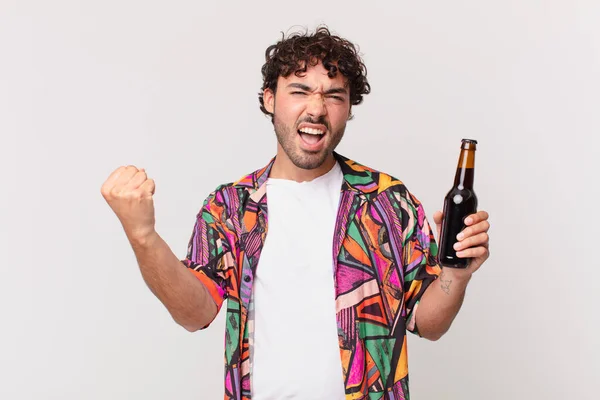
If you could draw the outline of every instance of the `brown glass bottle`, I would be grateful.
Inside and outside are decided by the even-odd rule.
[[[477,198],[473,188],[474,182],[475,152],[476,150],[477,140],[463,139],[455,178],[454,185],[445,197],[443,210],[444,216],[442,224],[438,257],[440,265],[445,267],[460,268],[467,268],[469,259],[465,258],[458,258],[453,247],[457,241],[457,236],[465,227],[464,220],[470,215],[477,212]]]

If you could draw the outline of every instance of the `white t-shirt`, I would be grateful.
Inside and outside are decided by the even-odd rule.
[[[253,293],[255,321],[252,374],[253,400],[309,399],[343,400],[345,388],[337,332],[333,270],[333,238],[343,175],[337,162],[329,172],[311,181],[299,183],[294,181],[269,178],[267,182],[268,232],[256,270]]]

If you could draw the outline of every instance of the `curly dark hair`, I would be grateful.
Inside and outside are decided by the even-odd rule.
[[[350,105],[359,105],[363,100],[363,95],[370,93],[370,86],[366,78],[367,70],[358,53],[358,48],[349,41],[338,36],[332,35],[326,26],[319,26],[312,35],[307,32],[296,32],[286,37],[282,32],[282,39],[275,44],[270,46],[266,49],[265,56],[266,61],[261,70],[263,78],[263,84],[259,96],[260,108],[262,112],[272,117],[274,116],[265,109],[263,97],[265,89],[270,89],[276,94],[278,76],[287,77],[293,73],[299,76],[306,72],[308,66],[316,66],[320,61],[328,71],[329,78],[335,77],[338,71],[347,78],[350,91]]]

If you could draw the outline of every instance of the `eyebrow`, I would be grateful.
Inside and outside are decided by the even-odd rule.
[[[345,87],[333,87],[335,88],[331,88],[324,92],[325,95],[330,94],[347,94],[347,91]],[[305,91],[312,92],[313,90],[312,88],[304,84],[298,83],[290,83],[287,87],[297,88]]]

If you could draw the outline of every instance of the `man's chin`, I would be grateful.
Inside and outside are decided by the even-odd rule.
[[[293,164],[300,169],[309,170],[317,169],[323,165],[327,159],[330,152],[325,149],[317,152],[309,152],[304,150],[300,150],[295,153],[293,157],[290,158]]]

